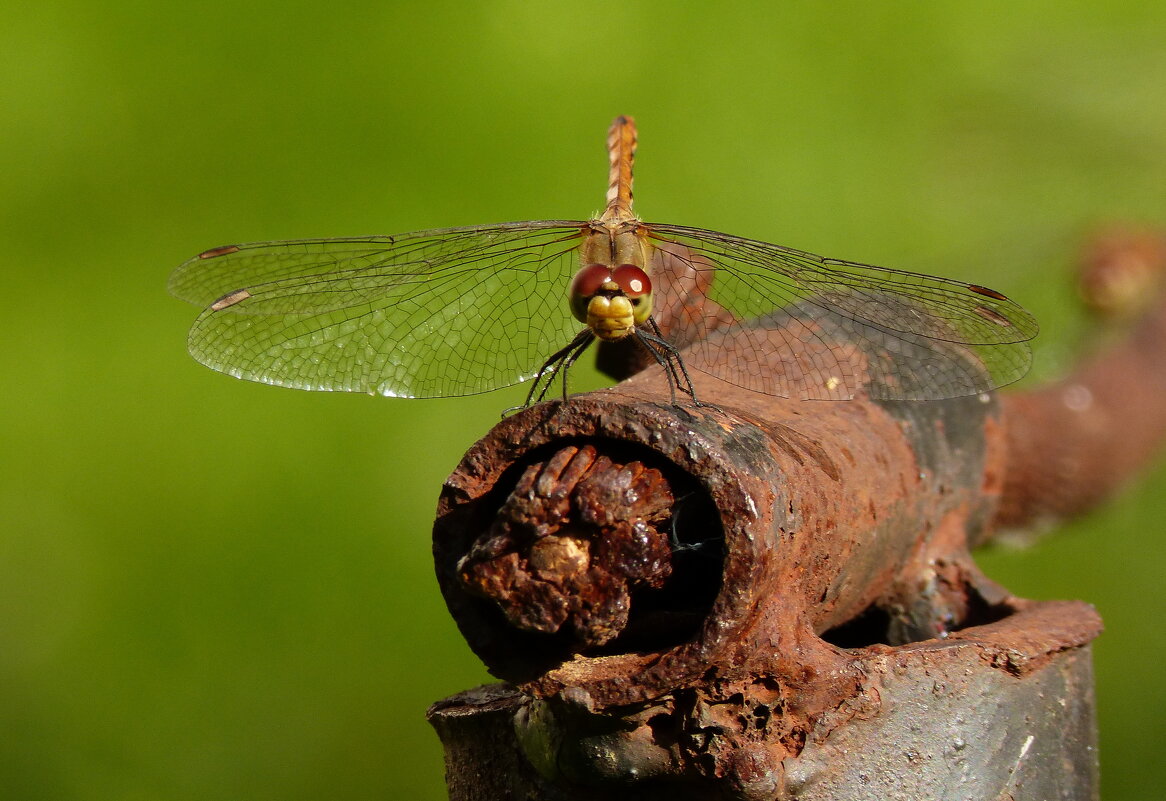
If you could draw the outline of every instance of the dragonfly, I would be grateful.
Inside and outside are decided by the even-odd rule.
[[[643,222],[633,211],[632,176],[638,134],[633,118],[620,116],[608,132],[609,187],[603,212],[586,221],[530,221],[430,230],[398,235],[263,242],[212,247],[179,266],[169,278],[171,294],[204,308],[189,332],[188,347],[197,362],[239,378],[298,389],[361,392],[393,397],[429,398],[473,395],[534,379],[525,405],[543,399],[558,375],[567,395],[567,370],[591,343],[637,343],[665,372],[675,405],[677,389],[699,404],[691,378],[693,370],[763,394],[806,400],[845,400],[860,395],[887,400],[931,400],[980,394],[1015,381],[1028,371],[1037,321],[1017,303],[985,286],[837,259],[700,228]]]

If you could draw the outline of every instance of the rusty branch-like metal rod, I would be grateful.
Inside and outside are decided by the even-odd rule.
[[[1166,321],[1166,304],[1157,290],[1166,271],[1166,236],[1143,232],[1114,232],[1098,239],[1085,257],[1082,289],[1090,304],[1111,315],[1127,314],[1128,307],[1145,308],[1148,299],[1152,304],[1128,335],[1084,362],[1059,382],[1027,392],[1003,395],[1003,422],[1006,432],[1007,464],[996,526],[1003,529],[1040,527],[1082,513],[1108,498],[1148,464],[1166,440]]]

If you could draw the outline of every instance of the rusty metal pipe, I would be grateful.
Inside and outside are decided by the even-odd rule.
[[[493,672],[538,695],[553,695],[568,687],[588,693],[597,708],[644,701],[707,676],[710,669],[725,677],[785,665],[815,665],[824,673],[847,661],[821,635],[852,622],[873,607],[887,617],[887,639],[906,640],[937,636],[991,614],[1004,597],[979,578],[965,547],[993,515],[992,495],[983,493],[984,476],[993,472],[984,432],[998,411],[987,395],[934,403],[806,403],[759,396],[710,379],[698,382],[698,391],[717,408],[674,407],[660,399],[667,396],[663,376],[653,370],[615,389],[531,408],[504,421],[470,451],[442,490],[434,547],[441,589],[469,644]],[[690,534],[683,505],[669,522],[694,542],[717,538],[719,587],[689,639],[643,647],[641,639],[602,642],[593,655],[571,638],[569,621],[553,631],[518,629],[497,607],[508,599],[497,575],[467,587],[466,558],[475,552],[488,566],[498,547],[489,530],[526,469],[554,462],[554,454],[584,443],[620,463],[632,457],[692,480],[673,494],[700,492],[715,509],[715,516],[690,515],[703,530]],[[525,520],[539,545],[580,523]],[[629,597],[632,618],[638,602],[651,606],[651,586]],[[491,583],[497,592],[489,600],[476,591]],[[538,556],[506,554],[511,562]]]

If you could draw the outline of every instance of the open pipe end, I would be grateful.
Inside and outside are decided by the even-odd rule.
[[[717,408],[680,408],[624,393],[609,392],[536,406],[506,419],[470,451],[444,487],[434,531],[434,551],[439,585],[466,640],[492,673],[539,695],[553,695],[568,687],[581,687],[600,706],[640,701],[705,671],[707,645],[726,636],[748,615],[749,599],[724,592],[726,577],[746,575],[749,558],[730,557],[729,540],[762,542],[747,532],[758,521],[756,502],[735,477],[741,468],[727,464],[717,438],[734,427],[732,418]]]
[[[721,537],[715,507],[690,477],[646,448],[604,442],[602,454],[593,442],[555,444],[534,450],[509,470],[490,495],[502,501],[488,527],[479,534],[457,565],[458,577],[465,591],[491,603],[517,631],[547,635],[547,649],[568,655],[650,650],[691,640],[719,588]]]

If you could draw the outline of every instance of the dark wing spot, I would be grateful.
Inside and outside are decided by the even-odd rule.
[[[978,285],[970,284],[966,287],[973,292],[983,295],[990,298],[1002,301],[1009,300],[1006,296],[992,289]]]
[[[1012,323],[1009,319],[992,309],[984,306],[977,306],[973,311],[993,323],[1002,327],[1012,327]]]
[[[234,305],[250,297],[251,293],[246,289],[239,289],[225,295],[220,298],[211,304],[209,308],[213,311],[219,311]]]
[[[239,251],[241,249],[236,245],[227,245],[213,248],[197,255],[199,259],[209,259],[218,257]]]

